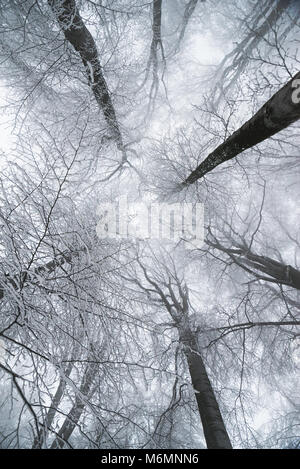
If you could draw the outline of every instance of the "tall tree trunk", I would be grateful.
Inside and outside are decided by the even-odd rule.
[[[203,428],[204,434],[208,449],[232,449],[232,447],[214,392],[201,356],[199,352],[196,337],[189,328],[179,326],[178,330],[181,343],[185,345],[185,353],[192,382]]]
[[[72,370],[73,364],[69,363],[64,373],[64,376],[60,378],[59,385],[49,407],[43,427],[36,436],[32,445],[32,449],[37,449],[42,447],[47,435],[48,431],[52,424],[58,407],[60,403],[64,393],[66,386],[66,381],[65,377],[69,377]]]
[[[236,263],[241,266],[247,270],[247,265],[251,270],[254,269],[270,276],[269,280],[265,275],[262,279],[272,281],[273,279],[276,283],[285,285],[290,286],[296,289],[300,290],[300,271],[289,265],[286,265],[271,258],[264,256],[260,256],[249,252],[243,255],[246,256],[240,259],[237,258]]]
[[[221,414],[219,406],[209,379],[200,353],[195,335],[192,331],[189,321],[189,302],[188,291],[186,287],[182,286],[177,276],[173,277],[178,290],[179,298],[174,291],[170,279],[168,284],[164,282],[164,285],[167,289],[168,294],[165,294],[159,284],[149,276],[146,269],[139,260],[139,264],[143,271],[145,278],[152,286],[151,290],[141,287],[146,291],[151,292],[155,291],[160,298],[161,302],[165,307],[169,313],[177,327],[180,342],[183,344],[185,354],[187,359],[189,371],[194,389],[204,433],[208,449],[233,449]]]
[[[162,5],[162,0],[153,0],[152,19],[152,38],[150,50],[150,54],[149,59],[147,65],[147,74],[148,74],[152,64],[153,68],[153,79],[154,81],[158,80],[158,58],[157,54],[160,47],[162,54],[163,59],[164,55],[161,34],[161,27]]]
[[[97,364],[93,363],[89,363],[86,368],[79,391],[79,395],[76,395],[74,404],[69,412],[56,437],[51,446],[51,449],[63,448],[66,441],[68,441],[78,423],[81,416],[86,405],[81,396],[82,394],[87,399],[91,397],[91,389],[93,381],[97,367]]]
[[[181,185],[182,188],[193,183],[211,171],[219,165],[233,158],[244,151],[267,139],[292,124],[300,118],[300,104],[296,88],[300,83],[294,80],[300,80],[300,72],[299,72],[266,103],[262,107],[258,112],[239,129],[232,134],[226,141],[219,146],[192,172]]]
[[[114,107],[106,81],[104,77],[101,65],[99,60],[97,48],[94,39],[84,23],[77,8],[75,0],[47,0],[67,40],[80,55],[82,61],[85,67],[89,82],[96,100],[99,106],[102,110],[106,121],[119,150],[124,151],[124,147],[121,134]]]
[[[213,248],[225,253],[233,262],[246,271],[266,281],[274,282],[280,284],[289,286],[296,289],[300,290],[300,271],[290,265],[287,265],[283,263],[266,256],[259,255],[252,252],[248,246],[240,246],[227,248],[220,243],[216,237],[214,237],[214,241],[206,240],[207,245]],[[261,272],[269,276],[270,277],[265,276],[261,277],[256,271]]]
[[[153,33],[153,41],[157,43],[161,42],[161,16],[162,0],[153,0],[153,27],[152,25]]]

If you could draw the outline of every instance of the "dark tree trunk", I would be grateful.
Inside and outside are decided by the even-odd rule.
[[[159,42],[161,41],[161,16],[162,0],[154,0],[153,3],[153,27],[152,25],[153,33],[153,37],[154,41],[158,43]]]
[[[81,416],[86,405],[81,396],[82,394],[87,399],[91,397],[91,389],[95,373],[97,369],[97,364],[93,363],[89,363],[85,371],[79,391],[80,391],[80,395],[76,396],[74,404],[69,412],[56,437],[51,446],[51,449],[63,448],[66,441],[68,441],[78,423]]]
[[[231,260],[235,262],[240,267],[247,271],[249,273],[259,276],[255,271],[261,272],[269,277],[265,276],[261,278],[266,281],[277,282],[275,283],[286,285],[296,289],[300,290],[300,271],[291,266],[278,261],[266,256],[258,255],[252,252],[249,247],[239,246],[235,248],[227,248],[220,243],[215,237],[214,241],[206,240],[206,243],[213,248],[223,252],[229,256]]]
[[[55,394],[51,402],[49,410],[48,410],[43,428],[39,432],[39,433],[35,438],[32,447],[34,449],[42,448],[47,433],[53,422],[57,409],[62,398],[66,387],[66,382],[65,377],[61,377],[60,380],[59,385]],[[69,363],[65,371],[65,376],[68,378],[72,370],[73,364]]]
[[[300,290],[300,272],[299,270],[294,268],[291,266],[287,266],[288,273],[288,277],[293,287]]]
[[[170,279],[168,284],[163,284],[167,288],[168,294],[166,295],[156,281],[150,278],[143,264],[139,263],[147,280],[153,288],[151,291],[156,291],[162,303],[169,313],[176,325],[180,341],[183,345],[193,386],[205,437],[208,449],[233,449],[221,414],[219,406],[209,379],[199,349],[195,333],[193,333],[189,322],[189,306],[188,291],[186,287],[182,285],[176,276],[175,280],[179,296],[178,298],[174,291]]]
[[[179,334],[181,342],[185,345],[185,354],[187,359],[189,371],[194,389],[205,438],[208,449],[232,449],[232,447],[214,392],[201,356],[199,352],[196,338],[190,329],[185,330],[179,328]]]
[[[292,287],[296,289],[300,289],[300,271],[296,269],[291,266],[274,260],[268,257],[264,256],[255,255],[250,252],[245,256],[247,256],[244,262],[252,268],[262,272],[268,275],[280,284],[284,284]]]
[[[244,151],[267,139],[292,124],[300,118],[300,103],[294,98],[295,94],[295,80],[300,78],[300,72],[299,72],[282,88],[249,120],[239,129],[232,134],[229,138],[212,152],[186,179],[182,184],[182,187],[189,185],[201,178],[219,165],[233,158]]]
[[[162,0],[154,0],[153,3],[153,13],[152,11],[153,16],[152,31],[153,31],[150,51],[150,55],[147,66],[147,72],[149,72],[152,63],[153,69],[154,79],[157,79],[158,65],[158,60],[157,53],[160,46],[163,54],[163,49],[161,35],[161,26],[162,4]]]
[[[79,13],[75,0],[47,0],[67,40],[80,55],[82,61],[85,67],[91,88],[98,104],[102,110],[106,121],[119,149],[124,152],[124,148],[121,134],[115,111],[107,84],[103,74],[101,65],[99,60],[97,48],[94,40],[91,34],[85,25]]]

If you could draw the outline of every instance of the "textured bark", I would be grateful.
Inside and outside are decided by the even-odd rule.
[[[300,271],[290,266],[274,260],[265,256],[259,256],[248,252],[244,261],[249,267],[255,269],[264,273],[268,275],[273,278],[276,282],[280,284],[284,284],[292,287],[296,289],[300,289]]]
[[[161,16],[162,0],[154,0],[153,3],[153,27],[152,25],[153,33],[153,41],[157,43],[161,42]]]
[[[287,265],[283,263],[266,256],[257,255],[248,248],[239,246],[236,248],[225,248],[215,237],[214,241],[206,240],[207,245],[225,253],[239,266],[248,272],[256,275],[266,281],[269,281],[288,286],[300,290],[300,271],[290,265]],[[256,271],[265,274],[262,278]]]
[[[73,364],[69,363],[65,371],[65,376],[60,378],[59,385],[53,398],[51,402],[50,407],[47,413],[45,421],[43,427],[35,438],[32,447],[34,449],[42,448],[45,438],[47,434],[47,430],[50,429],[52,424],[58,407],[64,394],[66,386],[66,381],[65,377],[69,377],[72,370]]]
[[[152,64],[153,70],[154,79],[157,80],[158,66],[158,59],[157,55],[159,47],[161,48],[162,54],[164,58],[163,49],[161,35],[161,26],[162,4],[162,0],[153,0],[153,8],[152,12],[153,16],[152,29],[152,38],[150,50],[150,54],[147,66],[147,74],[150,70]]]
[[[163,286],[168,289],[166,295],[157,282],[150,278],[144,266],[139,262],[141,268],[147,281],[152,285],[153,289],[141,288],[149,293],[155,291],[159,297],[161,302],[167,310],[176,325],[180,341],[183,345],[188,364],[188,368],[194,389],[205,438],[208,449],[233,449],[222,417],[221,412],[199,351],[196,337],[191,328],[189,320],[189,306],[188,289],[181,283],[177,277],[172,278],[176,283],[178,294],[177,296],[172,287],[171,280]]]
[[[288,267],[287,265],[288,273],[288,277],[293,287],[300,290],[300,271],[297,269],[296,269],[289,265]]]
[[[101,65],[99,60],[97,48],[94,40],[91,34],[85,25],[79,13],[75,0],[47,0],[67,40],[80,55],[82,61],[85,67],[89,82],[96,100],[99,106],[102,110],[106,121],[119,149],[123,152],[124,148],[122,138],[114,107],[106,81],[104,77]]]
[[[189,185],[201,178],[219,165],[233,158],[244,151],[267,139],[297,121],[300,117],[300,103],[292,100],[292,96],[295,91],[294,80],[300,79],[300,72],[299,72],[266,103],[262,107],[258,112],[239,129],[232,134],[228,139],[214,150],[186,179],[182,184],[182,187]]]
[[[79,394],[75,396],[75,401],[64,422],[58,432],[57,436],[51,445],[51,449],[63,448],[66,441],[68,441],[73,432],[77,425],[86,405],[81,395],[85,396],[86,400],[90,398],[92,394],[91,389],[96,370],[97,370],[97,364],[91,363],[87,365],[82,381],[79,391]]]
[[[204,364],[198,349],[196,338],[190,330],[185,330],[179,327],[179,334],[181,342],[185,347],[185,354],[187,359],[189,371],[194,389],[205,438],[208,449],[232,449],[232,447],[215,395]]]

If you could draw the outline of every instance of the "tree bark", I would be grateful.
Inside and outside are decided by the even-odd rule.
[[[189,305],[188,290],[182,285],[176,275],[173,279],[176,283],[180,299],[176,297],[172,287],[170,278],[169,283],[164,285],[168,290],[167,296],[160,287],[157,282],[150,278],[145,267],[140,261],[139,264],[143,271],[146,280],[154,287],[150,290],[142,287],[145,291],[151,292],[155,291],[176,325],[180,341],[184,347],[184,351],[188,363],[188,367],[193,386],[205,437],[208,449],[232,449],[232,447],[218,404],[199,350],[195,333],[192,332],[189,320]]]
[[[35,438],[32,447],[34,449],[42,448],[44,442],[46,437],[46,435],[53,422],[57,409],[62,398],[66,387],[66,382],[65,377],[60,377],[59,385],[49,407],[43,427]],[[69,363],[65,371],[65,376],[68,378],[72,370],[73,364]]]
[[[190,329],[186,330],[180,328],[180,325],[178,329],[181,343],[185,345],[185,354],[187,359],[189,371],[194,389],[205,438],[208,449],[232,449],[232,447],[214,392],[201,356],[199,352],[196,338]]]
[[[86,405],[81,396],[82,394],[87,399],[91,397],[91,389],[94,377],[97,367],[97,363],[89,363],[86,368],[79,391],[79,395],[76,395],[74,404],[69,412],[56,437],[51,446],[51,449],[63,448],[66,441],[68,441],[78,423],[81,416]]]
[[[97,48],[94,39],[84,23],[77,8],[75,0],[47,0],[67,40],[80,55],[82,61],[85,67],[89,82],[96,100],[99,106],[102,110],[106,121],[119,150],[124,151],[124,147],[121,134],[114,107],[106,81],[103,74],[101,65],[99,60]]]
[[[162,4],[162,0],[153,0],[153,9],[152,13],[153,17],[152,30],[152,40],[150,50],[150,54],[147,66],[147,74],[151,67],[151,63],[153,66],[153,71],[154,79],[157,80],[158,66],[158,62],[157,51],[160,46],[163,56],[163,49],[161,35],[161,26]]]
[[[152,25],[153,33],[153,39],[155,43],[161,42],[161,16],[162,0],[154,0],[153,3],[153,27]]]
[[[232,134],[226,141],[219,146],[192,172],[181,185],[182,188],[195,182],[211,171],[219,165],[231,159],[246,150],[269,138],[298,120],[300,117],[300,106],[299,99],[295,99],[296,90],[295,81],[300,79],[300,72],[299,72],[266,103],[262,107],[258,112],[239,129]]]
[[[268,275],[280,284],[284,284],[292,287],[299,290],[300,288],[300,271],[289,265],[284,264],[268,257],[256,255],[250,252],[251,253],[246,254],[245,264],[250,266],[252,268],[262,272]]]
[[[239,246],[235,248],[227,248],[220,243],[215,237],[213,241],[206,239],[207,245],[213,248],[223,252],[228,255],[230,259],[236,263],[240,267],[247,271],[249,273],[256,275],[255,270],[269,276],[269,278],[264,276],[262,279],[266,281],[270,281],[289,286],[296,289],[300,290],[300,271],[290,265],[285,264],[269,257],[256,254],[251,251],[249,247]]]

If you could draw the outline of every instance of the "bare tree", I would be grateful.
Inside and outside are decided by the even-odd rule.
[[[94,375],[97,369],[97,364],[93,363],[87,365],[85,371],[83,375],[81,384],[72,407],[68,414],[51,446],[52,449],[58,448],[62,448],[67,440],[68,441],[72,433],[76,427],[78,423],[86,404],[87,403],[83,401],[88,401],[92,397],[93,387],[92,389]]]
[[[274,26],[284,12],[288,9],[291,4],[291,0],[279,0],[274,6],[274,2],[267,2],[266,6],[259,10],[255,19],[251,18],[251,22],[249,25],[246,17],[245,24],[248,30],[248,32],[243,40],[237,44],[235,48],[231,52],[227,54],[218,66],[216,75],[217,77],[217,83],[212,92],[212,99],[217,104],[220,100],[232,87],[236,82],[239,76],[241,76],[251,58],[251,55],[254,50],[267,34]],[[289,27],[291,28],[296,24],[292,22]]]
[[[300,271],[290,265],[286,265],[282,262],[271,258],[267,256],[259,255],[253,252],[250,246],[245,243],[240,243],[236,242],[229,247],[224,246],[212,233],[213,232],[208,228],[209,237],[206,241],[207,245],[212,248],[220,251],[226,254],[231,261],[259,280],[262,280],[280,285],[285,285],[300,290]]]
[[[168,283],[154,279],[143,264],[140,258],[138,263],[149,286],[145,286],[136,277],[132,280],[151,298],[153,295],[153,301],[158,301],[168,312],[178,332],[179,341],[182,345],[186,358],[191,379],[193,386],[205,437],[207,448],[212,449],[225,449],[232,448],[230,440],[210,381],[197,342],[196,331],[194,331],[189,318],[189,302],[188,289],[178,278],[176,272],[172,274],[166,267],[169,277]]]
[[[43,444],[47,436],[47,430],[52,426],[57,410],[62,399],[66,388],[66,378],[70,377],[73,365],[71,361],[67,366],[64,372],[59,381],[59,384],[55,393],[53,397],[45,418],[45,422],[39,432],[34,439],[32,447],[34,449],[43,448]]]
[[[293,98],[295,94],[295,87],[297,87],[300,73],[297,73],[292,79],[263,105],[256,114],[211,153],[207,157],[185,180],[181,186],[182,188],[191,184],[200,179],[219,165],[235,157],[244,151],[267,139],[297,121],[300,117],[300,106],[297,99]]]
[[[0,73],[5,96],[0,95],[3,129],[0,171],[0,350],[1,395],[0,444],[2,448],[172,448],[288,447],[298,445],[299,405],[295,391],[298,368],[300,291],[299,240],[297,233],[298,159],[299,136],[288,127],[299,119],[299,6],[288,0],[252,2],[218,0],[174,2],[131,0],[50,0],[46,2],[27,0],[3,0],[0,5]],[[128,239],[119,232],[111,233],[100,215],[101,207],[127,193],[130,203],[144,200],[158,203],[157,194],[170,203],[205,203],[206,240],[202,247],[181,236],[178,244],[161,239]],[[231,171],[214,171],[215,177],[204,177],[225,161],[234,161]],[[251,148],[249,160],[234,157]],[[99,222],[108,237],[97,237]],[[264,195],[260,208],[258,203],[263,179]],[[203,184],[192,184],[203,177]]]

